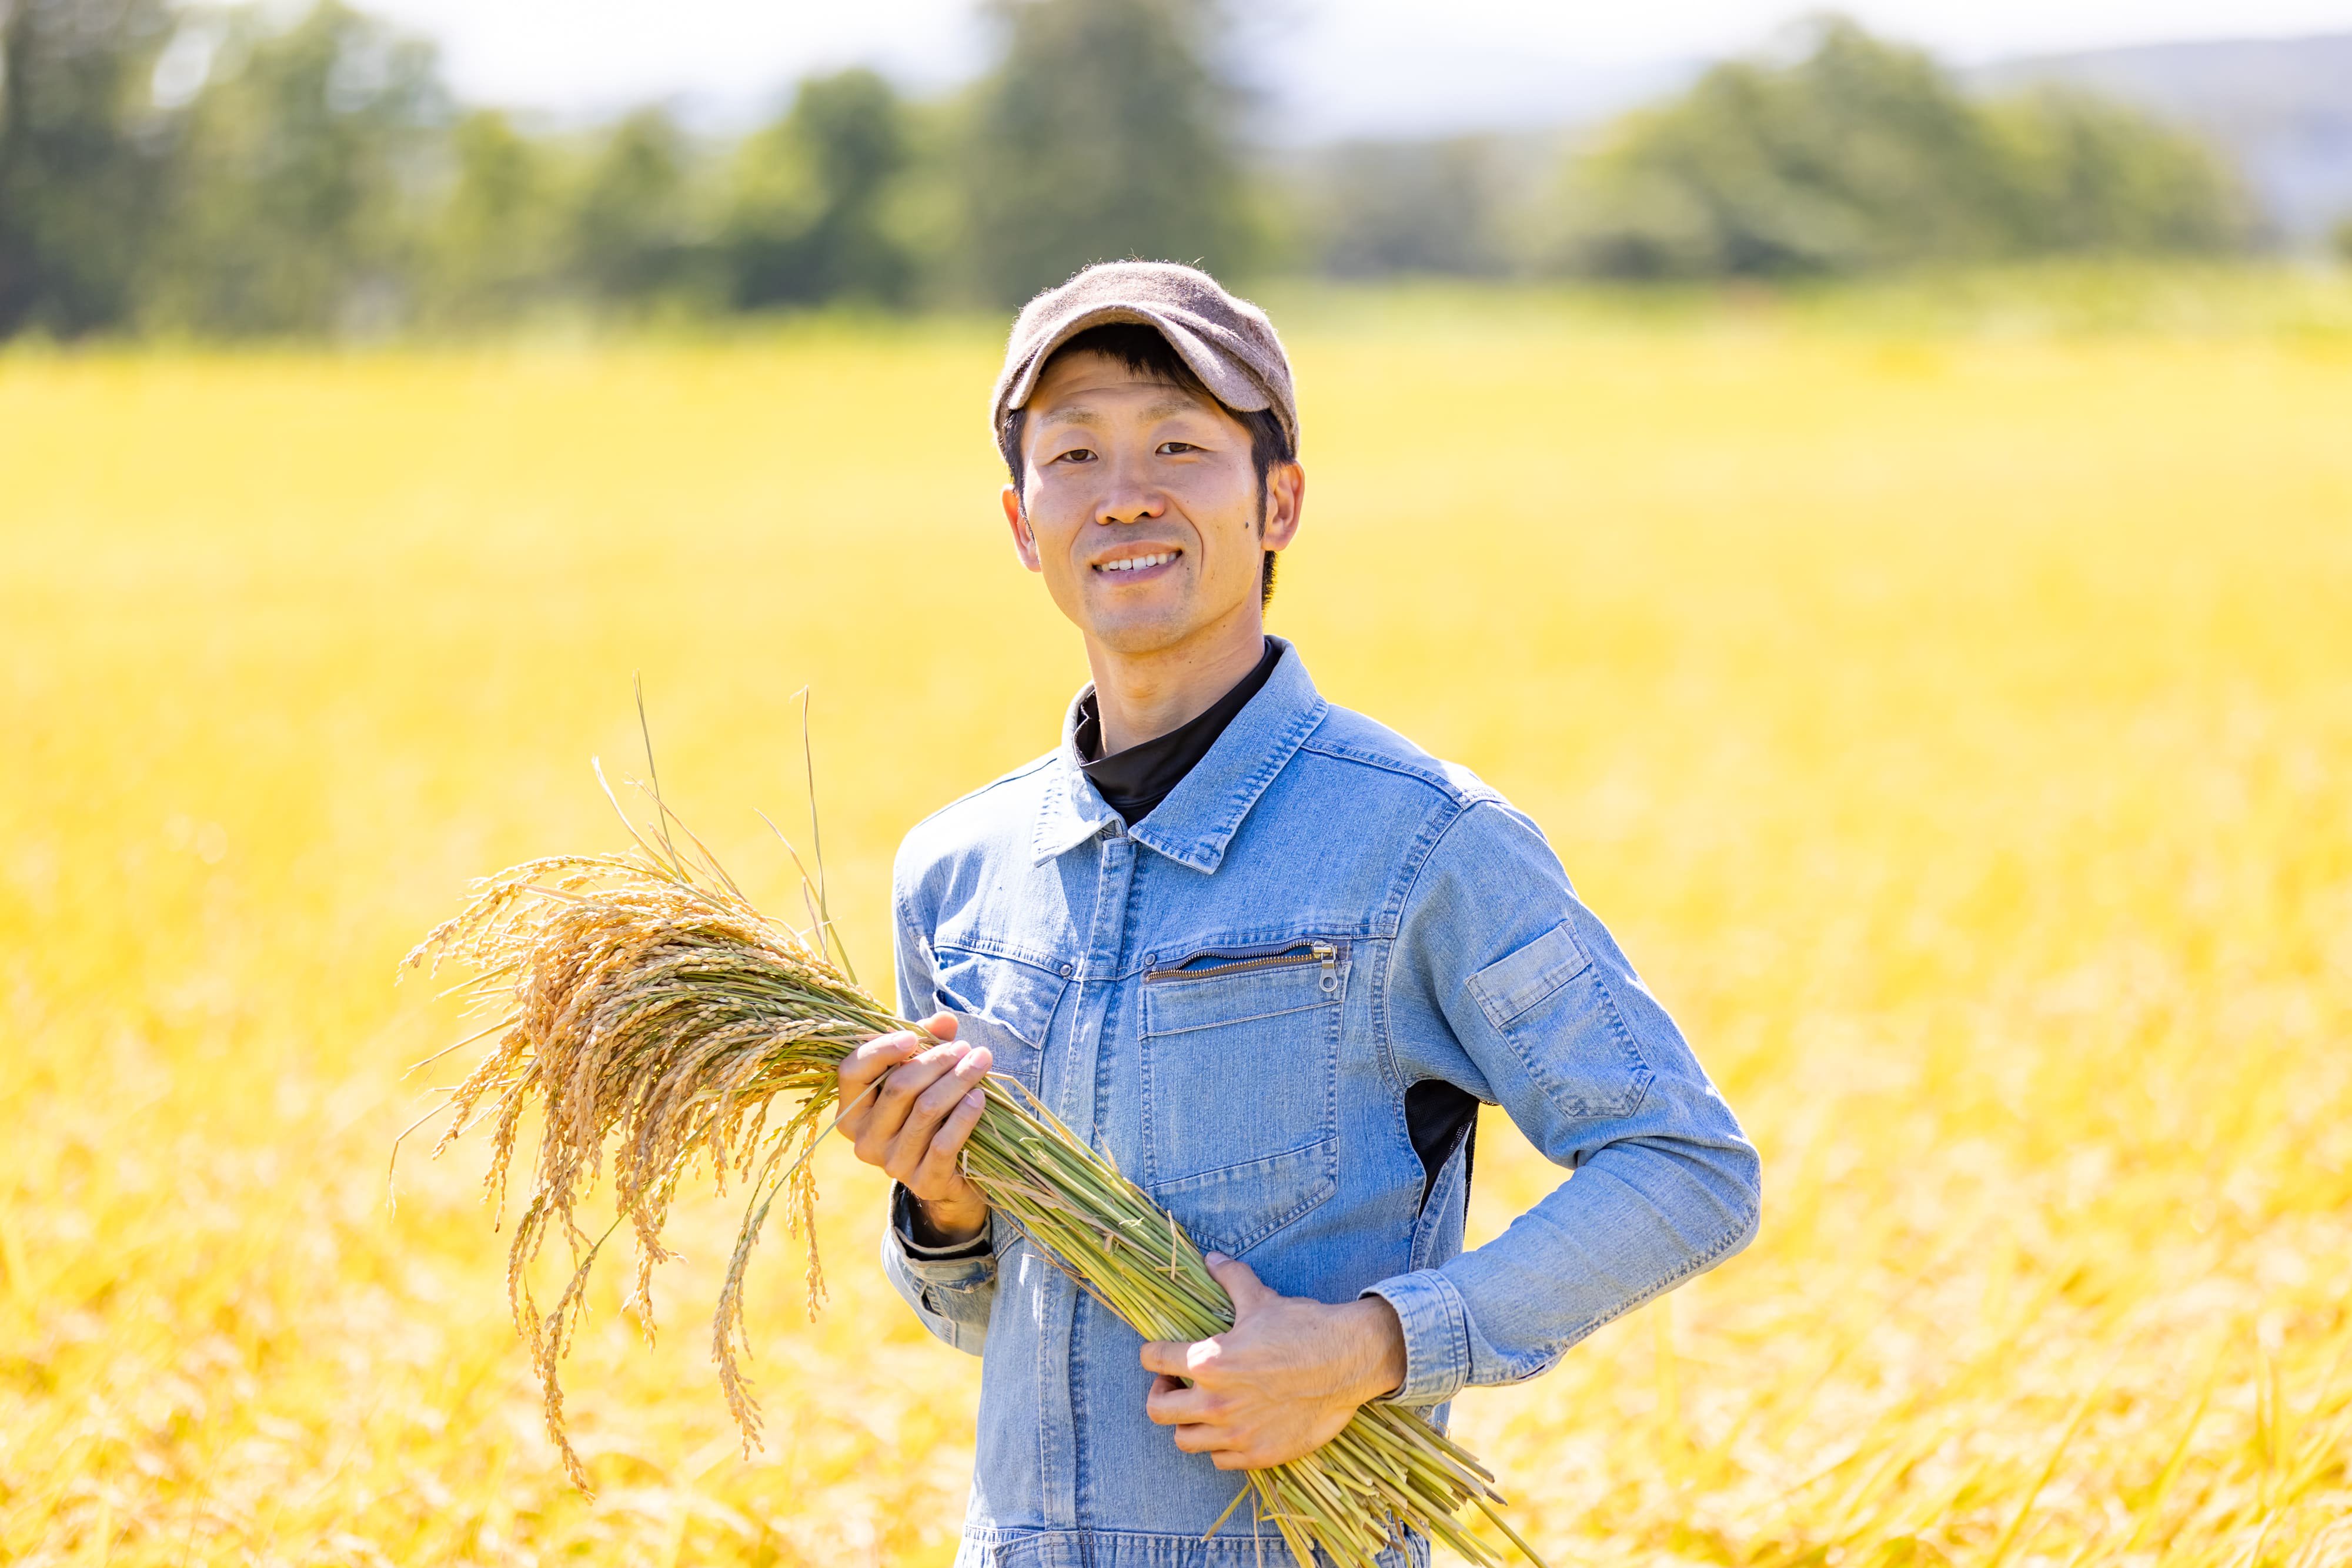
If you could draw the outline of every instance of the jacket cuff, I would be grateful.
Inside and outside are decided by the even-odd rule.
[[[915,1278],[937,1284],[963,1284],[993,1275],[995,1216],[992,1213],[986,1229],[971,1240],[944,1247],[928,1246],[915,1239],[909,1206],[912,1197],[902,1185],[892,1184],[890,1239]]]
[[[1401,1323],[1405,1343],[1407,1369],[1404,1383],[1388,1397],[1391,1403],[1408,1406],[1432,1406],[1448,1401],[1469,1381],[1470,1369],[1467,1307],[1452,1281],[1438,1270],[1426,1270],[1391,1277],[1365,1289],[1360,1296],[1377,1295],[1390,1303]]]

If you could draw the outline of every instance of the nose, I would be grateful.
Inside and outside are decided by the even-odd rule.
[[[1143,483],[1122,464],[1120,471],[1114,474],[1097,511],[1097,523],[1106,526],[1129,525],[1163,517],[1168,507],[1165,496]]]
[[[1106,505],[1097,515],[1097,523],[1107,526],[1129,525],[1161,517],[1165,511],[1164,498],[1153,496],[1121,499]]]

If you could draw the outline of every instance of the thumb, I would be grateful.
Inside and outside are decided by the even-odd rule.
[[[1225,1289],[1234,1302],[1236,1322],[1255,1308],[1278,1298],[1278,1294],[1262,1282],[1247,1264],[1218,1252],[1209,1252],[1204,1259],[1213,1278]]]

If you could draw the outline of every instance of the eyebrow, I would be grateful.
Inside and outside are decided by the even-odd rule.
[[[1182,392],[1172,392],[1146,405],[1141,411],[1141,417],[1148,419],[1160,419],[1188,412],[1204,411],[1200,398]],[[1040,422],[1054,422],[1092,426],[1101,424],[1103,416],[1090,405],[1081,402],[1072,402],[1045,410]]]

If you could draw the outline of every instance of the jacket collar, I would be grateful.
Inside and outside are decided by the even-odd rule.
[[[1293,645],[1276,637],[1280,657],[1265,685],[1231,722],[1213,746],[1160,805],[1130,831],[1136,841],[1198,872],[1217,870],[1227,845],[1248,812],[1328,710]],[[1119,821],[1081,769],[1076,741],[1079,703],[1093,690],[1090,685],[1074,697],[1066,714],[1062,741],[1043,795],[1033,840],[1035,865],[1066,852]]]

